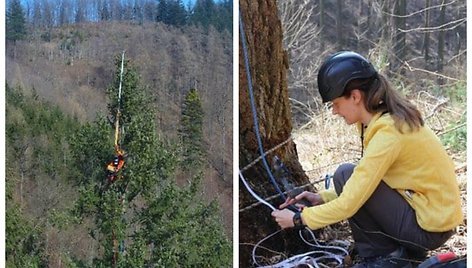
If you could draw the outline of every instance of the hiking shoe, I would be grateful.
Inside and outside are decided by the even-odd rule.
[[[408,261],[406,252],[404,248],[400,248],[386,256],[381,256],[369,258],[365,258],[362,262],[354,265],[353,268],[413,268],[412,264]]]

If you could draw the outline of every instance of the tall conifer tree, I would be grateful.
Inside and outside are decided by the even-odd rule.
[[[204,114],[200,97],[196,89],[191,89],[187,94],[183,103],[181,118],[181,126],[179,133],[181,138],[183,154],[182,165],[183,169],[189,171],[195,171],[195,174],[202,170],[202,166],[205,155],[203,140],[203,120]]]
[[[125,62],[124,67],[121,103],[118,98],[120,60],[117,60],[117,68],[114,84],[108,89],[110,100],[109,111],[114,116],[119,104],[121,109],[120,125],[122,126],[120,144],[127,154],[121,177],[112,183],[108,184],[103,165],[112,158],[113,146],[112,128],[106,119],[97,120],[94,124],[86,125],[77,135],[73,147],[81,171],[77,176],[81,188],[80,197],[76,204],[76,215],[82,218],[87,216],[95,219],[95,227],[89,232],[100,244],[104,255],[95,260],[94,267],[191,267],[228,267],[231,260],[231,249],[229,243],[222,230],[222,224],[217,216],[218,210],[214,203],[206,205],[198,197],[200,178],[193,178],[193,183],[185,188],[177,187],[172,176],[177,160],[172,147],[159,140],[156,132],[155,115],[150,94],[145,88],[139,85],[139,79],[135,69]]]
[[[21,5],[20,0],[12,0],[8,8],[6,18],[6,39],[8,40],[15,41],[23,39],[26,37],[26,25],[25,14]]]

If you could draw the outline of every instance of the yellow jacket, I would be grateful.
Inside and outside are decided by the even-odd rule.
[[[409,203],[415,211],[418,224],[425,230],[432,232],[441,232],[451,230],[463,221],[459,189],[456,179],[453,163],[437,137],[428,126],[422,127],[417,131],[409,131],[405,123],[403,134],[396,129],[392,118],[388,113],[382,116],[379,112],[373,118],[364,132],[364,155],[355,168],[352,175],[345,185],[342,192],[338,197],[334,194],[327,192],[321,194],[326,204],[303,209],[302,216],[304,222],[312,229],[317,229],[352,217],[363,205],[369,198],[382,180],[393,189],[397,190]]]

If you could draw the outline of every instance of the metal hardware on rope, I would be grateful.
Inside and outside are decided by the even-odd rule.
[[[324,182],[325,182],[326,178],[326,176],[328,176],[332,177],[332,176],[327,174],[324,178],[299,186],[298,186],[294,189],[302,189],[308,186],[312,186],[319,183]],[[258,202],[256,202],[239,210],[239,214],[240,213],[253,208],[264,203]],[[279,194],[275,194],[264,199],[265,201],[269,201],[277,198],[281,196]],[[284,194],[288,194],[288,191],[285,191]]]
[[[328,174],[326,174],[324,178],[325,186],[325,188],[326,190],[330,188],[330,182],[332,177],[333,179],[333,176]]]

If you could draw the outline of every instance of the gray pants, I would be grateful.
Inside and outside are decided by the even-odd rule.
[[[349,221],[356,247],[360,257],[371,257],[389,254],[401,246],[405,247],[409,251],[411,255],[420,257],[425,255],[428,250],[437,248],[446,242],[453,233],[453,231],[441,232],[429,232],[422,229],[417,222],[415,212],[404,198],[396,191],[390,188],[385,182],[381,182],[370,198],[366,202]],[[345,184],[350,177],[355,166],[351,164],[342,164],[336,171],[333,178],[335,188],[338,195],[341,193]]]

